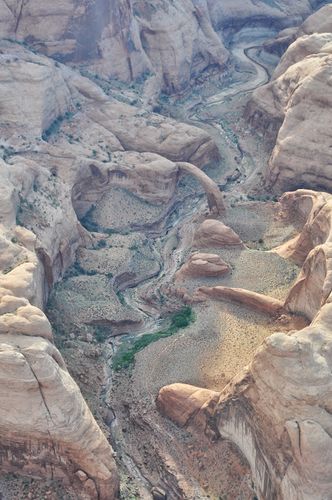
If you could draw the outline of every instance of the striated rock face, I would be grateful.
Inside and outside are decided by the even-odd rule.
[[[331,411],[332,399],[331,354],[332,350],[330,328],[332,317],[331,294],[331,249],[332,195],[303,190],[287,193],[280,200],[285,213],[303,223],[303,229],[296,239],[289,242],[289,254],[305,261],[300,276],[290,291],[284,305],[286,309],[305,315],[313,322],[302,330],[286,333],[276,333],[269,337],[258,350],[249,366],[231,381],[219,395],[218,400],[214,391],[200,393],[197,388],[180,384],[173,384],[160,390],[157,403],[161,411],[181,425],[187,425],[231,440],[239,447],[251,466],[258,496],[263,499],[270,498],[299,499],[310,498],[325,499],[330,497],[332,485],[332,440],[331,436],[332,422]],[[286,251],[287,243],[281,251]]]
[[[89,498],[99,498],[108,499],[117,497],[118,483],[116,469],[110,446],[94,420],[76,384],[70,376],[58,351],[51,342],[38,336],[38,331],[32,336],[25,336],[22,331],[17,334],[8,334],[1,327],[0,344],[0,388],[1,454],[0,465],[3,472],[17,473],[29,476],[61,479],[65,484],[72,485],[80,495],[85,494]]]
[[[194,246],[204,248],[210,248],[228,246],[235,246],[239,245],[244,246],[238,235],[229,227],[224,224],[220,221],[212,219],[208,219],[203,222],[198,228],[194,236]]]
[[[99,0],[76,2],[72,0],[63,0],[56,5],[50,1],[30,0],[23,2],[0,1],[0,37],[24,40],[40,51],[61,61],[82,65],[108,78],[116,78],[127,82],[137,78],[147,78],[147,97],[162,88],[169,92],[181,90],[187,86],[191,78],[197,76],[210,65],[224,66],[228,59],[228,53],[217,31],[222,31],[226,39],[230,31],[250,23],[264,22],[282,27],[300,21],[311,12],[318,2],[299,1],[290,3],[282,0],[276,4],[263,1],[246,0],[241,2],[214,0],[175,0],[171,2],[164,0]]]
[[[23,192],[28,190],[33,178],[32,169],[7,164],[1,160],[0,175],[2,190],[1,202],[7,209],[1,212],[0,229],[1,254],[0,265],[0,393],[1,407],[0,414],[1,470],[36,477],[60,478],[64,483],[71,484],[79,492],[86,494],[88,498],[116,498],[118,487],[118,478],[111,448],[95,421],[74,381],[69,374],[60,354],[53,344],[51,326],[41,309],[45,301],[47,288],[62,268],[71,263],[80,239],[77,219],[69,213],[65,220],[66,203],[57,211],[50,207],[49,213],[38,221],[40,231],[48,241],[42,241],[31,231],[16,224],[15,216],[20,192],[23,201]],[[80,470],[84,478],[82,482],[75,474]],[[51,223],[55,225],[51,234],[48,227]],[[60,217],[67,222],[59,225]]]
[[[193,127],[149,113],[111,99],[89,80],[70,69],[43,56],[37,55],[16,43],[3,40],[0,44],[0,104],[2,112],[0,151],[0,338],[0,446],[1,471],[41,478],[55,478],[74,486],[78,498],[115,499],[118,491],[118,477],[111,447],[93,417],[53,342],[51,326],[43,311],[50,290],[75,260],[76,251],[80,246],[91,242],[92,237],[78,221],[112,186],[124,187],[144,200],[157,204],[171,204],[179,174],[177,162],[195,161],[200,167],[216,159],[217,148],[206,133]]]
[[[78,4],[72,0],[63,0],[60,5],[55,5],[48,1],[42,3],[38,0],[32,0],[23,3],[9,4],[3,0],[0,4],[0,17],[4,22],[0,24],[0,36],[27,41],[39,50],[62,61],[88,65],[89,68],[108,78],[116,78],[127,82],[137,78],[154,74],[157,85],[171,91],[178,91],[187,85],[191,77],[198,74],[211,64],[224,65],[228,57],[228,53],[213,28],[205,0],[177,0],[171,3],[164,0],[153,1],[101,0],[85,1]]]
[[[177,273],[177,278],[180,279],[200,277],[210,277],[221,276],[229,272],[230,268],[227,263],[223,261],[219,255],[206,253],[194,253],[189,259],[181,268]]]
[[[330,82],[332,73],[332,6],[328,5],[309,18],[300,29],[298,35],[302,35],[290,46],[277,67],[270,83],[255,91],[247,112],[253,126],[264,131],[272,142],[276,141],[266,174],[266,184],[279,193],[293,188],[304,187],[330,190],[332,186],[331,169],[332,159],[330,146],[332,141],[329,110],[332,103],[332,95]]]

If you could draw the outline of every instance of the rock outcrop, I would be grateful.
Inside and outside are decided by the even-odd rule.
[[[68,372],[58,351],[51,342],[38,336],[38,331],[25,335],[22,328],[18,334],[9,334],[2,326],[0,338],[0,373],[1,387],[0,391],[1,411],[1,457],[0,464],[2,472],[16,473],[39,478],[61,479],[67,486],[73,486],[79,497],[108,499],[117,497],[118,487],[117,472],[110,445],[97,425],[78,388]],[[25,318],[12,305],[9,315],[21,317],[21,324]]]
[[[214,248],[228,246],[244,246],[239,236],[229,227],[224,224],[220,221],[212,219],[207,219],[199,226],[195,233],[193,243],[195,247],[202,248]]]
[[[42,310],[47,294],[47,288],[72,261],[81,238],[73,208],[64,218],[68,204],[56,207],[42,199],[51,191],[46,191],[39,198],[34,215],[39,235],[18,225],[15,216],[20,202],[30,211],[25,197],[32,188],[32,183],[42,180],[41,171],[33,171],[30,164],[10,165],[1,160],[0,170],[1,184],[1,202],[0,239],[1,243],[0,282],[0,349],[1,407],[0,414],[1,470],[36,477],[60,479],[66,484],[72,484],[78,493],[86,494],[88,498],[115,498],[118,490],[118,478],[111,448],[95,421],[76,384],[72,379],[59,352],[54,346],[51,326]],[[41,219],[39,210],[45,211],[46,207],[50,208]]]
[[[280,193],[286,190],[303,187],[330,190],[332,186],[331,169],[332,159],[330,146],[332,142],[329,111],[332,103],[332,95],[330,83],[332,72],[332,7],[328,4],[308,19],[298,32],[299,38],[290,46],[277,67],[270,83],[256,90],[247,111],[250,121],[254,127],[262,130],[266,137],[276,144],[273,150],[265,177],[267,186]]]
[[[59,479],[75,488],[78,498],[111,499],[118,495],[118,477],[111,447],[93,417],[53,341],[51,325],[43,312],[50,290],[75,260],[76,249],[91,242],[92,237],[78,221],[111,186],[124,187],[144,200],[157,204],[171,203],[179,174],[178,161],[194,161],[201,167],[217,158],[217,148],[206,133],[196,128],[145,112],[110,98],[97,86],[71,69],[35,53],[16,43],[4,41],[0,43],[0,105],[2,110],[0,176],[0,375],[1,381],[0,438],[1,450],[0,465],[1,471],[41,478]]]
[[[332,195],[303,190],[288,193],[281,199],[282,207],[288,215],[304,225],[297,239],[289,242],[289,255],[305,261],[299,278],[292,287],[284,304],[286,309],[306,316],[312,323],[301,330],[288,333],[275,333],[268,338],[257,351],[250,365],[234,378],[217,397],[214,391],[200,391],[195,387],[179,384],[164,387],[159,394],[157,403],[160,410],[179,424],[211,434],[217,439],[221,437],[232,440],[240,449],[250,464],[258,497],[262,499],[270,498],[297,499],[312,498],[324,500],[330,497],[332,472],[331,464],[332,448],[331,430],[332,426],[331,407],[332,401],[331,352],[331,323],[332,317],[331,294],[331,243]],[[308,237],[305,247],[302,242]]]
[[[214,287],[202,287],[198,288],[194,298],[198,299],[204,297],[208,297],[214,300],[230,300],[245,305],[246,307],[253,308],[271,315],[279,315],[285,312],[284,304],[280,300],[247,290],[239,288],[234,288],[219,286]]]
[[[153,75],[157,85],[171,91],[177,91],[186,87],[191,77],[198,74],[211,64],[224,65],[228,57],[228,53],[213,28],[206,2],[198,0],[177,1],[170,3],[164,0],[153,1],[95,0],[78,4],[72,0],[64,0],[61,5],[54,5],[48,1],[41,3],[37,0],[25,2],[10,3],[2,1],[0,5],[0,16],[3,21],[0,25],[0,36],[27,42],[36,49],[63,62],[69,62],[86,66],[90,69],[108,78],[116,78],[128,82],[138,78],[145,78]]]
[[[206,174],[194,165],[184,162],[178,162],[177,165],[179,169],[180,173],[184,172],[196,177],[198,181],[203,187],[206,192],[209,208],[211,212],[216,215],[221,215],[225,210],[225,206],[223,200],[223,196],[219,188],[215,182]]]
[[[195,253],[190,256],[188,260],[179,270],[176,275],[178,279],[192,278],[203,277],[214,277],[221,276],[229,272],[230,268],[227,263],[222,260],[220,256],[216,254],[202,253]]]
[[[302,0],[291,4],[285,1],[270,4],[264,1],[247,0],[243,2],[202,0],[175,0],[171,2],[164,0],[101,0],[85,1],[78,4],[73,0],[63,0],[60,6],[48,1],[33,0],[9,2],[2,0],[0,4],[0,37],[24,41],[37,50],[60,61],[85,67],[107,78],[116,78],[127,82],[137,79],[147,79],[147,96],[152,96],[162,88],[169,92],[181,90],[187,86],[190,80],[211,65],[224,66],[228,59],[228,53],[219,34],[220,30],[226,39],[231,32],[247,24],[264,21],[281,27],[300,22],[303,18],[311,13],[317,2]]]

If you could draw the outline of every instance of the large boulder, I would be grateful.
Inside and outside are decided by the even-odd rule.
[[[201,253],[197,252],[190,256],[188,260],[180,269],[177,273],[177,279],[193,278],[206,277],[214,277],[221,276],[229,272],[230,268],[228,264],[217,254]]]
[[[229,227],[224,224],[220,221],[213,219],[208,219],[201,223],[197,229],[194,236],[194,246],[200,248],[212,248],[232,246],[244,246],[239,236]]]

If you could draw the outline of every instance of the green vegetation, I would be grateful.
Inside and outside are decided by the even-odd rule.
[[[101,249],[106,247],[107,245],[107,241],[105,239],[101,239],[97,242],[96,247],[97,249]]]
[[[43,132],[42,137],[43,140],[46,141],[53,135],[55,135],[59,132],[61,125],[64,120],[68,120],[69,121],[73,118],[74,114],[72,111],[67,111],[64,115],[64,116],[60,115],[53,121],[47,129]]]
[[[65,278],[70,278],[83,275],[93,276],[99,273],[95,270],[89,270],[85,269],[77,262],[75,262],[66,272]]]
[[[123,293],[121,291],[117,291],[116,294],[120,303],[122,304],[120,305],[126,305],[125,299]]]
[[[110,327],[104,326],[96,326],[94,329],[94,336],[95,340],[99,343],[103,343],[104,342],[109,338],[111,333],[110,331]]]
[[[136,243],[132,245],[129,247],[129,250],[134,251],[139,251],[139,247]]]
[[[42,139],[45,141],[49,141],[48,140],[51,136],[56,134],[59,130],[61,125],[64,118],[61,115],[55,119],[50,125],[43,133],[42,135]]]
[[[13,147],[9,146],[10,147],[6,147],[2,145],[0,147],[0,153],[4,161],[8,161],[6,160],[15,154],[15,150]]]
[[[187,306],[172,315],[170,325],[165,330],[161,330],[151,334],[145,334],[131,342],[122,345],[116,354],[113,360],[113,370],[118,371],[127,368],[135,361],[135,354],[142,350],[150,344],[164,338],[170,337],[180,329],[186,328],[188,326],[196,319],[192,308]]]

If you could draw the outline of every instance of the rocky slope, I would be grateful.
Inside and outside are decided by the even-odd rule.
[[[331,209],[332,197],[325,193],[302,190],[283,195],[281,204],[285,216],[294,218],[303,226],[297,237],[275,250],[303,263],[302,271],[283,304],[276,310],[272,307],[266,310],[273,314],[283,312],[293,312],[306,316],[312,323],[302,330],[285,333],[276,333],[269,337],[257,351],[251,363],[229,383],[221,393],[179,384],[164,387],[159,394],[157,403],[162,412],[184,427],[188,426],[198,432],[213,433],[216,439],[221,437],[232,440],[241,450],[251,466],[259,498],[310,498],[325,499],[330,497],[332,472],[330,462],[332,450],[331,429],[331,349],[330,342],[331,302]],[[228,289],[230,293],[221,295],[221,300],[239,300],[247,307],[260,307],[262,302],[251,301],[250,292]],[[206,293],[214,294],[213,289],[206,289]],[[266,296],[261,296],[261,300],[269,300]]]
[[[225,39],[232,30],[249,23],[264,22],[280,26],[297,23],[311,12],[317,2],[302,0],[295,2],[271,2],[248,0],[242,2],[199,0],[152,1],[148,0],[96,0],[77,3],[73,0],[63,0],[60,6],[48,1],[42,3],[38,0],[18,1],[2,0],[0,4],[0,37],[24,40],[38,50],[61,61],[88,66],[92,70],[108,78],[116,78],[128,82],[134,79],[150,76],[147,86],[147,97],[151,97],[161,88],[171,92],[180,90],[187,86],[191,78],[197,76],[210,65],[224,66],[228,58],[228,53],[216,31],[223,31]]]
[[[263,133],[267,139],[276,144],[273,150],[265,176],[267,185],[278,193],[293,188],[304,187],[330,190],[332,186],[331,171],[332,158],[331,153],[332,136],[329,125],[332,96],[330,81],[332,73],[332,6],[328,5],[309,17],[299,30],[297,39],[288,49],[275,71],[271,82],[255,92],[247,112],[252,125]]]
[[[1,409],[0,414],[1,470],[34,477],[59,478],[76,489],[77,498],[115,498],[118,490],[118,478],[111,447],[95,421],[76,384],[71,377],[58,350],[54,347],[51,326],[43,311],[50,290],[73,262],[77,248],[96,244],[79,220],[110,187],[124,187],[142,199],[157,204],[171,204],[180,170],[176,162],[191,161],[202,167],[219,157],[213,142],[205,132],[160,116],[147,113],[108,97],[95,85],[68,68],[45,57],[37,55],[16,43],[2,41],[0,45],[0,97],[2,113],[1,133],[0,196],[1,257],[0,262]],[[203,186],[216,197],[216,186],[203,174]],[[197,166],[186,163],[196,173]]]

